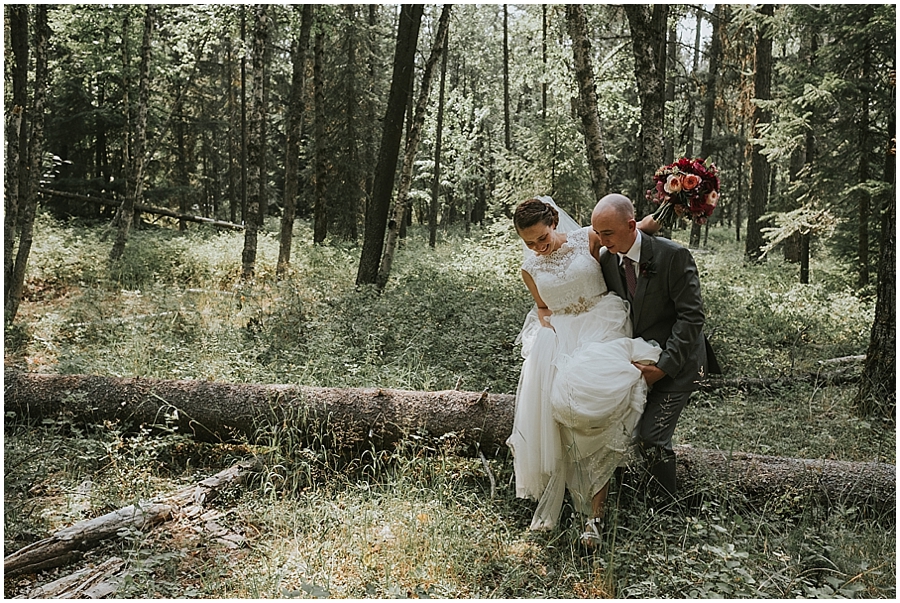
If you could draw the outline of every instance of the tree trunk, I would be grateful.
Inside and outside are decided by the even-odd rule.
[[[134,217],[134,205],[142,201],[144,173],[147,161],[145,151],[150,90],[149,72],[152,32],[156,10],[155,5],[146,5],[144,20],[139,81],[138,115],[134,133],[134,141],[130,159],[129,173],[126,182],[126,195],[117,213],[115,224],[117,229],[116,238],[109,255],[110,264],[118,262],[123,255],[128,236]],[[127,18],[123,34],[127,37]]]
[[[279,278],[283,277],[290,264],[293,229],[296,211],[299,182],[300,141],[302,137],[305,106],[304,83],[305,83],[306,57],[313,17],[313,5],[305,3],[301,9],[294,5],[294,13],[301,13],[301,24],[299,36],[294,42],[292,50],[292,78],[289,104],[287,113],[286,136],[285,174],[279,253],[276,272]]]
[[[404,221],[411,186],[412,174],[428,102],[435,67],[442,54],[447,36],[452,5],[444,4],[430,55],[425,64],[413,121],[408,133],[404,159],[401,171],[399,187],[388,226],[388,235],[376,283],[379,290],[383,290],[389,278],[396,249],[399,232]]]
[[[895,139],[889,139],[886,161],[885,180],[891,184],[891,193],[888,200],[888,209],[884,213],[881,225],[882,231],[875,314],[860,388],[854,403],[862,415],[876,415],[895,424],[896,418],[896,228]],[[896,125],[893,113],[889,121],[891,126]]]
[[[408,100],[408,91],[414,65],[416,44],[424,5],[411,5],[403,4],[401,8],[391,84],[374,182],[372,199],[366,215],[366,226],[356,285],[376,284],[384,243],[384,239],[403,127],[404,114]]]
[[[250,279],[254,277],[257,249],[258,231],[263,220],[263,213],[266,175],[263,170],[265,149],[265,98],[264,89],[266,48],[269,34],[269,22],[268,5],[254,5],[254,28],[251,71],[252,87],[251,112],[248,130],[247,159],[247,185],[248,195],[245,219],[245,235],[242,256],[242,279]]]
[[[226,47],[226,55],[223,79],[226,83],[226,113],[228,120],[227,131],[228,165],[229,217],[232,223],[237,222],[237,210],[240,198],[240,167],[238,163],[240,156],[240,146],[237,141],[240,133],[236,127],[239,123],[238,114],[238,105],[235,92],[234,77],[233,44],[232,39],[229,34],[225,39]]]
[[[129,528],[139,529],[167,520],[177,512],[188,516],[198,515],[204,503],[212,500],[220,489],[231,484],[240,483],[255,466],[251,463],[239,463],[194,485],[183,488],[169,495],[158,498],[153,501],[134,504],[91,519],[84,520],[57,531],[49,537],[30,544],[4,558],[4,572],[6,576],[28,573],[68,563],[83,550],[103,539],[116,535],[119,531]]]
[[[568,31],[572,42],[576,81],[579,89],[579,98],[578,109],[584,134],[588,163],[590,168],[592,188],[596,202],[609,193],[607,162],[603,149],[602,133],[597,104],[597,97],[591,55],[591,45],[586,33],[586,21],[582,4],[570,4],[565,6]]]
[[[694,157],[695,120],[695,110],[696,100],[700,94],[698,73],[701,48],[701,36],[704,10],[696,9],[695,35],[691,76],[691,80],[692,86],[688,96],[688,118],[686,126],[686,156],[690,157]]]
[[[241,61],[241,117],[240,121],[241,151],[240,165],[241,185],[241,221],[246,224],[247,220],[248,181],[248,168],[247,161],[249,140],[247,118],[247,75],[246,71],[247,61],[247,52],[242,52]],[[241,40],[243,48],[247,48],[246,23],[246,5],[241,5]]]
[[[375,4],[370,4],[368,8],[369,12],[368,24],[369,64],[369,79],[367,87],[366,114],[367,124],[376,124],[376,107],[374,90],[378,72],[378,56],[375,50],[376,42],[377,8]],[[364,221],[369,209],[373,193],[374,179],[374,168],[376,161],[377,150],[375,146],[375,127],[367,127],[365,138],[365,150],[366,156],[364,180],[364,205],[362,212]]]
[[[342,195],[343,207],[343,223],[338,230],[343,239],[355,243],[358,238],[358,224],[363,188],[360,183],[359,146],[356,111],[359,104],[357,89],[357,30],[357,6],[352,4],[344,5],[348,25],[346,33],[347,45],[347,58],[346,71],[347,85],[345,109],[345,117],[347,125],[348,164],[346,171],[346,193]]]
[[[542,119],[546,121],[547,115],[548,84],[547,63],[548,59],[547,48],[548,31],[547,14],[547,5],[542,3],[542,79],[541,83],[542,95]]]
[[[429,246],[433,249],[436,245],[437,220],[439,205],[441,160],[445,91],[445,85],[449,37],[445,35],[441,64],[441,74],[439,87],[438,108],[436,120],[434,167],[431,202],[429,209]]]
[[[638,215],[648,214],[651,208],[643,192],[651,186],[654,173],[664,162],[664,144],[663,127],[665,120],[666,35],[668,4],[641,5],[625,4],[624,9],[630,26],[636,78],[641,107],[641,133],[639,143],[639,171],[640,181],[633,198]]]
[[[509,83],[509,52],[508,29],[508,5],[504,3],[503,8],[503,90],[504,96],[503,100],[504,120],[504,137],[505,147],[507,151],[511,150],[510,98]]]
[[[47,90],[47,69],[50,32],[47,15],[48,7],[44,5],[36,5],[34,9],[34,33],[35,63],[34,92],[31,115],[31,133],[28,147],[27,172],[28,177],[24,187],[20,208],[18,246],[12,273],[12,280],[6,300],[5,311],[5,320],[7,324],[12,323],[17,313],[24,290],[25,274],[33,240],[33,227],[35,217],[44,146],[44,115]]]
[[[869,178],[869,115],[870,96],[868,91],[868,87],[870,78],[871,60],[869,49],[867,45],[863,49],[861,83],[862,97],[860,105],[860,119],[857,128],[858,138],[857,145],[860,155],[858,167],[857,180],[859,184],[863,186]],[[870,198],[869,192],[860,186],[856,194],[858,198],[858,278],[857,285],[860,290],[869,284],[869,238]],[[866,27],[871,18],[871,5],[867,5],[865,12],[868,18],[859,26]]]
[[[761,153],[762,147],[759,143],[753,143],[751,157],[751,179],[745,254],[750,262],[762,262],[762,249],[765,243],[762,232],[764,225],[760,220],[766,211],[769,196],[768,187],[771,173],[768,159]],[[771,79],[773,63],[771,30],[774,5],[764,4],[758,9],[761,17],[756,36],[756,44],[754,94],[756,100],[769,100],[771,96]],[[755,106],[753,114],[753,137],[757,139],[761,136],[761,129],[770,122],[770,111],[759,106]]]
[[[717,94],[716,84],[722,55],[722,37],[725,30],[724,9],[723,4],[717,4],[713,10],[712,23],[712,33],[709,58],[709,66],[705,84],[705,92],[703,104],[704,118],[701,145],[701,156],[707,160],[713,152],[712,140],[715,111],[715,102]]]
[[[4,251],[4,297],[7,309],[11,308],[9,295],[13,281],[14,256],[13,254],[18,224],[18,213],[24,201],[24,196],[27,189],[27,135],[26,120],[28,57],[28,7],[24,5],[6,5],[5,10],[9,30],[8,38],[13,56],[11,63],[12,79],[12,108],[6,119],[6,138],[7,144],[5,180]],[[7,321],[11,320],[7,314]]]
[[[323,68],[324,58],[324,31],[319,27],[315,37],[314,48],[314,67],[313,71],[315,116],[315,176],[314,189],[315,193],[314,210],[314,224],[313,241],[318,244],[323,243],[327,235],[328,223],[328,214],[325,199],[325,181],[327,172],[325,152],[325,109]]]
[[[668,33],[666,48],[666,68],[665,103],[674,103],[675,99],[676,85],[677,34],[676,26],[673,22],[667,29]],[[663,135],[664,139],[663,160],[664,164],[671,164],[674,160],[675,134],[677,126],[675,119],[669,116],[670,124],[667,129],[664,123]],[[689,113],[687,120],[692,121]]]
[[[515,408],[515,396],[456,391],[426,392],[374,389],[345,389],[274,385],[227,384],[204,381],[166,381],[140,378],[124,379],[84,375],[54,375],[6,371],[5,376],[5,411],[32,420],[53,417],[64,411],[71,421],[96,423],[107,419],[150,425],[169,419],[177,424],[178,432],[213,441],[261,437],[268,425],[288,426],[302,434],[302,440],[352,455],[373,447],[387,449],[411,434],[436,439],[451,433],[473,454],[508,454],[505,442],[511,432]],[[705,476],[696,489],[708,488],[710,482],[735,486],[758,500],[770,500],[789,491],[793,497],[804,491],[828,501],[868,505],[893,512],[896,503],[895,466],[887,464],[794,459],[676,447],[682,480],[689,483]]]

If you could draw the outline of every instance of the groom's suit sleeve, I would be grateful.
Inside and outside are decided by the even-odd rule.
[[[686,248],[680,247],[671,251],[672,257],[665,275],[667,279],[669,298],[668,303],[672,304],[675,314],[675,320],[669,337],[657,365],[662,370],[670,377],[676,381],[686,376],[680,374],[685,366],[692,366],[697,362],[698,344],[703,346],[702,331],[705,322],[698,270],[691,253]]]

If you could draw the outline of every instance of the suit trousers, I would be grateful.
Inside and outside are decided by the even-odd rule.
[[[655,482],[656,494],[668,498],[674,497],[677,489],[675,467],[675,455],[673,451],[672,437],[679,418],[691,395],[691,391],[675,392],[661,392],[652,390],[648,394],[645,409],[638,427],[638,435],[640,450],[647,464],[649,472]]]

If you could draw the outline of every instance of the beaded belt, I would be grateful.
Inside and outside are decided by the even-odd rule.
[[[598,303],[602,296],[596,296],[589,299],[586,299],[582,296],[575,302],[559,310],[555,311],[556,314],[581,314],[590,310]]]

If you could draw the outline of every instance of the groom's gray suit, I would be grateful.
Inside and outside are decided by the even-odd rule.
[[[634,336],[655,341],[664,349],[656,366],[667,374],[652,386],[639,427],[639,442],[652,474],[663,488],[675,495],[675,457],[672,447],[672,435],[679,417],[702,374],[707,372],[706,342],[702,331],[705,319],[697,267],[688,249],[667,239],[642,234],[640,262],[634,297],[628,295],[624,273],[618,256],[602,249],[600,259],[603,274],[609,289],[630,302]]]

